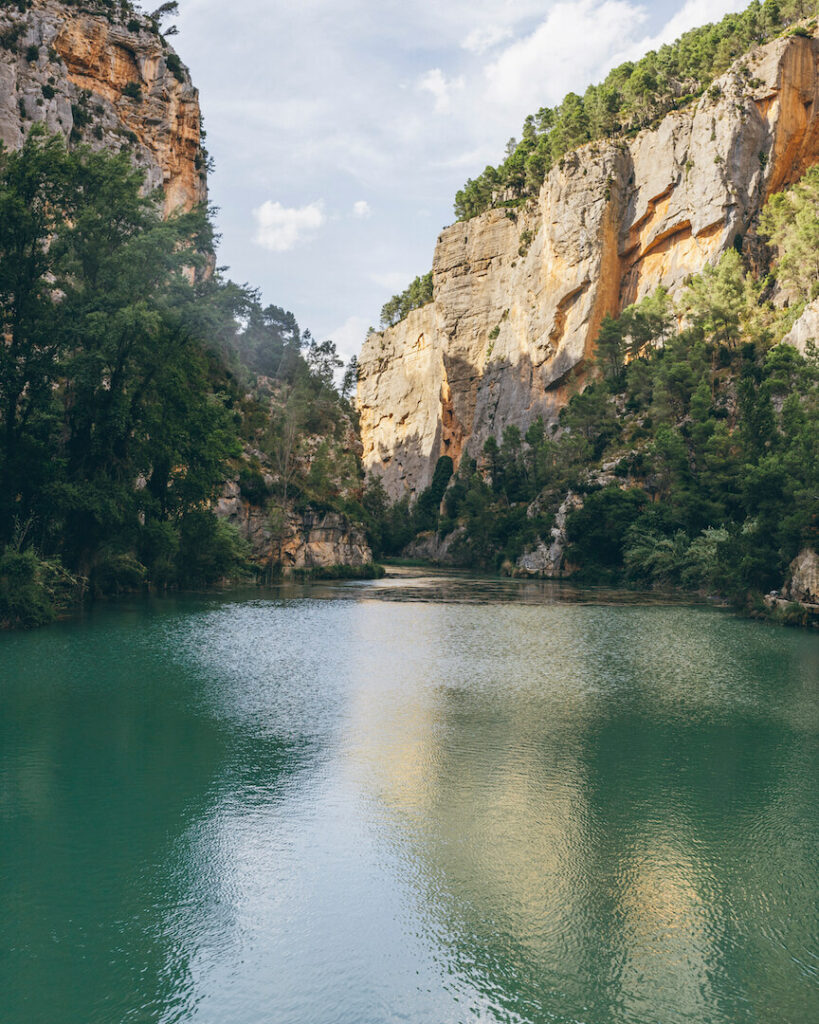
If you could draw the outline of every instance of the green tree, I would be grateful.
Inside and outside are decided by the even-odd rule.
[[[186,515],[209,504],[224,478],[224,461],[238,453],[235,425],[214,387],[214,367],[203,340],[209,317],[203,299],[212,287],[199,272],[211,249],[212,233],[203,210],[163,220],[157,197],[142,194],[143,177],[125,157],[65,148],[63,142],[34,127],[20,153],[0,153],[0,312],[8,345],[0,347],[0,467],[4,484],[0,501],[0,538],[9,539],[15,521],[36,520],[40,546],[63,554],[71,568],[92,576],[115,563],[132,575],[141,535],[155,522],[183,520]]]
[[[345,370],[342,382],[341,391],[341,397],[348,401],[354,396],[360,376],[360,371],[357,357],[354,354],[349,361]]]
[[[768,202],[760,220],[760,231],[778,249],[779,255],[775,270],[776,275],[787,287],[792,288],[802,300],[813,299],[819,292],[819,192],[819,167],[813,167],[791,188],[777,194]]]
[[[433,275],[431,271],[428,274],[415,278],[404,292],[394,296],[383,306],[381,314],[381,328],[392,326],[406,318],[410,312],[431,302],[433,298]]]
[[[648,500],[645,493],[639,490],[624,491],[614,487],[608,487],[587,496],[583,508],[574,511],[567,517],[567,531],[570,544],[569,557],[586,570],[614,571],[622,569],[628,532],[639,516]]]
[[[318,342],[307,333],[306,360],[310,372],[318,382],[326,388],[332,388],[336,372],[343,366],[343,362],[338,355],[334,341],[328,340]]]
[[[748,304],[748,290],[746,286],[746,273],[739,254],[732,250],[715,266],[708,264],[692,281],[682,300],[682,306],[689,317],[693,326],[700,329],[718,345],[734,347],[740,336],[740,329]]]
[[[454,467],[452,458],[448,456],[441,456],[438,460],[430,486],[421,493],[416,504],[415,513],[415,528],[420,532],[433,529],[437,529],[438,525],[440,507],[445,493],[454,473]]]
[[[626,343],[622,321],[607,314],[603,319],[596,342],[597,357],[603,371],[604,376],[614,390],[620,390],[625,378]]]
[[[51,241],[67,228],[68,218],[74,215],[80,198],[74,178],[76,164],[59,138],[49,138],[41,127],[34,127],[19,152],[0,151],[0,330],[6,342],[0,345],[0,479],[0,542],[10,540],[14,518],[27,519],[39,490],[47,485],[54,472],[50,448],[54,423],[52,396],[70,341],[70,331],[62,306],[55,306],[53,291],[60,274],[60,254]]]

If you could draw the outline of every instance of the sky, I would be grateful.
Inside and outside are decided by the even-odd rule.
[[[301,326],[320,338],[333,338],[345,360],[359,351],[370,324],[377,327],[382,303],[430,268],[439,230],[453,221],[453,196],[466,180],[501,160],[507,139],[518,135],[525,116],[601,79],[611,67],[678,37],[683,31],[748,6],[743,0],[365,0],[180,0],[179,35],[172,40],[197,85],[215,171],[210,179],[211,201],[218,207],[219,259],[233,280],[259,288],[263,300],[293,311]]]

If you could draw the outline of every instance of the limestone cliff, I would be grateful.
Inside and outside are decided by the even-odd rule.
[[[470,221],[457,223],[440,234],[433,261],[434,300],[393,328],[368,338],[362,354],[358,396],[365,467],[381,476],[391,497],[418,492],[429,484],[438,457],[449,453],[457,464],[464,452],[477,455],[488,435],[500,436],[509,423],[525,428],[540,415],[552,422],[567,399],[570,374],[582,373],[604,314],[615,314],[661,285],[676,292],[688,276],[745,239],[768,195],[795,180],[819,158],[819,39],[794,36],[774,41],[742,59],[691,108],[671,113],[656,127],[630,139],[591,143],[566,157],[548,176],[537,199],[514,211],[491,210]]]
[[[237,480],[227,482],[222,496],[215,507],[218,517],[231,523],[250,544],[254,563],[261,569],[277,566],[286,575],[293,570],[321,568],[325,569],[343,566],[362,567],[372,564],[373,558],[364,531],[340,513],[308,509],[302,512],[291,509],[283,521],[274,530],[268,511],[244,499]]]
[[[0,13],[0,139],[7,147],[18,148],[33,123],[44,122],[52,132],[62,132],[71,143],[84,142],[96,149],[128,150],[135,164],[145,169],[147,188],[164,187],[166,212],[189,208],[207,200],[206,158],[202,149],[198,94],[180,60],[148,19],[132,14],[115,15],[97,14],[52,0],[34,0],[25,11],[5,6]]]

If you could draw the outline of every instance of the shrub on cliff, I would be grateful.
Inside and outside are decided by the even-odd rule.
[[[406,318],[410,312],[431,302],[433,298],[433,276],[431,271],[426,275],[415,278],[405,291],[392,297],[383,307],[381,313],[381,328],[392,326]]]
[[[179,82],[185,82],[185,75],[181,60],[177,54],[171,52],[167,54],[165,59],[167,67]]]
[[[271,494],[271,490],[264,478],[259,461],[255,459],[243,465],[240,470],[239,485],[242,497],[252,505],[263,506]]]
[[[760,231],[780,253],[775,270],[776,276],[785,286],[794,290],[804,300],[814,299],[819,293],[819,167],[813,167],[792,187],[777,194],[768,202],[760,220]]]

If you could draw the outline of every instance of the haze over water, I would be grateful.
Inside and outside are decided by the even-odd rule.
[[[206,1024],[335,1024],[521,1022],[568,1024],[815,1024],[819,1015],[819,637],[753,623],[704,608],[569,603],[551,586],[437,580],[283,590],[273,598],[195,598],[117,605],[41,632],[0,636],[0,987],[3,1024],[102,1024],[155,1021]]]

